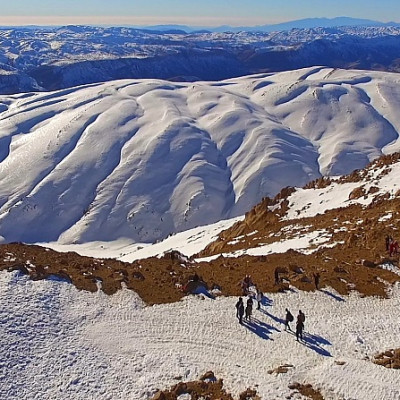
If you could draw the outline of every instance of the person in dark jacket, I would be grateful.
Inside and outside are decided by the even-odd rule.
[[[274,277],[275,285],[279,285],[280,281],[279,270],[278,268],[275,268],[274,273]]]
[[[251,319],[253,303],[253,300],[250,296],[247,301],[247,303],[245,311],[245,318],[246,320],[250,320]]]
[[[286,308],[285,323],[285,330],[286,332],[287,328],[291,331],[291,328],[289,324],[291,322],[295,319],[294,318],[290,311]]]
[[[315,286],[317,290],[319,290],[320,276],[320,275],[318,272],[313,274]]]
[[[257,306],[257,310],[260,310],[263,298],[263,293],[257,288],[256,294]]]
[[[299,309],[299,313],[297,317],[296,328],[296,339],[298,342],[300,337],[300,340],[303,340],[303,335],[305,318],[305,314],[300,310]]]
[[[242,323],[242,319],[244,314],[244,306],[243,302],[242,297],[239,297],[237,304],[236,302],[236,307],[237,311],[236,315],[239,321],[239,323]]]

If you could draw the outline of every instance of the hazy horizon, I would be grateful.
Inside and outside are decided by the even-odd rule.
[[[138,0],[115,0],[111,3],[105,0],[94,0],[59,2],[55,4],[53,0],[20,0],[2,5],[2,12],[0,18],[0,25],[7,26],[36,25],[65,25],[70,24],[83,25],[155,25],[170,24],[200,26],[217,26],[221,25],[246,26],[273,24],[308,18],[332,18],[343,16],[387,22],[393,21],[400,13],[400,5],[398,0],[381,0],[378,5],[374,0],[338,0],[331,4],[317,0],[308,0],[299,4],[290,0],[283,0],[279,2],[270,0],[253,0],[247,3],[237,0],[206,0],[194,3],[177,0],[149,0],[145,2]]]
[[[215,19],[213,23],[201,23],[200,19],[178,21],[174,20],[154,18],[150,17],[130,20],[129,18],[123,17],[106,18],[98,16],[89,18],[79,17],[70,18],[68,17],[32,17],[27,20],[18,17],[12,18],[0,18],[0,26],[4,27],[31,26],[58,26],[75,25],[98,26],[140,26],[144,27],[149,26],[178,25],[196,27],[210,27],[229,26],[236,27],[245,26],[252,27],[264,25],[270,25],[286,23],[298,20],[309,19],[333,19],[337,18],[370,19],[368,18],[363,18],[347,16],[327,17],[310,17],[294,19],[289,20],[271,21],[260,20],[259,22],[249,21],[243,21],[235,23],[228,23]],[[371,18],[371,20],[384,23],[393,22],[399,23],[395,20],[385,21]]]

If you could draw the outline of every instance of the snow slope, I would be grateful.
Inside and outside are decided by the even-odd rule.
[[[283,73],[258,75],[218,82],[174,83],[156,80],[128,80],[89,85],[50,93],[0,96],[0,234],[7,241],[59,241],[63,243],[115,240],[125,238],[138,242],[151,242],[165,237],[172,233],[242,215],[267,195],[274,195],[284,186],[300,186],[322,175],[336,175],[350,172],[382,154],[400,150],[400,118],[397,112],[400,100],[400,78],[395,74],[375,72],[333,70],[328,68],[316,67]]]
[[[0,381],[0,398],[12,400],[37,398],[44,399],[148,399],[159,389],[165,389],[175,384],[179,375],[184,381],[198,379],[205,371],[213,370],[218,377],[223,378],[226,389],[236,395],[249,387],[256,388],[262,400],[287,398],[294,392],[287,387],[292,382],[309,383],[320,390],[325,399],[394,400],[400,398],[400,377],[398,371],[375,365],[369,359],[376,353],[397,345],[400,332],[400,292],[398,286],[394,290],[391,299],[361,298],[356,295],[341,297],[328,289],[313,293],[304,293],[294,290],[288,294],[269,295],[260,311],[254,311],[254,318],[251,323],[240,326],[235,317],[235,298],[218,298],[214,300],[193,296],[174,304],[145,307],[134,292],[123,290],[109,298],[101,292],[93,293],[77,291],[72,285],[57,281],[30,281],[16,273],[0,272],[0,316],[1,320],[0,351],[1,366]],[[295,314],[300,307],[306,314],[305,343],[297,343],[293,334],[284,332],[282,320],[286,306]],[[268,371],[284,364],[293,365],[286,374],[269,374]]]

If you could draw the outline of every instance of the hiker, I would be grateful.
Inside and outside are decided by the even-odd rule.
[[[299,313],[297,317],[296,328],[296,339],[298,342],[300,337],[300,340],[303,340],[303,335],[305,318],[305,314],[300,310],[299,309]]]
[[[242,323],[242,319],[244,314],[244,306],[243,302],[242,297],[239,297],[237,304],[236,302],[236,307],[237,311],[236,315],[238,319],[240,324]]]
[[[317,273],[313,273],[314,281],[316,289],[319,290],[320,275],[317,271]]]
[[[390,257],[394,255],[395,254],[397,254],[399,250],[399,246],[397,240],[392,240],[389,245],[389,255]]]
[[[256,294],[257,306],[257,310],[260,310],[261,305],[263,297],[263,293],[258,289],[255,290],[257,290]]]
[[[298,342],[300,337],[300,340],[303,340],[303,336],[304,324],[302,321],[298,320],[297,319],[296,326],[296,339]]]
[[[292,330],[289,324],[291,322],[295,319],[294,318],[290,311],[289,311],[287,307],[285,310],[286,311],[285,322],[285,330],[286,332],[287,328],[291,331]]]
[[[201,279],[200,278],[199,276],[195,271],[195,273],[192,278],[192,281],[197,282]]]
[[[253,283],[250,275],[246,275],[244,279],[244,281],[247,287],[247,291],[250,287],[251,286],[253,286]]]
[[[399,252],[399,245],[397,240],[395,240],[393,244],[394,252],[396,254],[400,253]]]
[[[245,296],[247,295],[247,286],[245,282],[245,280],[241,280],[239,284],[242,290],[242,295]]]
[[[280,283],[279,274],[279,269],[277,268],[275,268],[274,273],[275,285],[278,285]]]
[[[387,235],[385,239],[386,252],[387,251],[389,251],[390,245],[393,240],[391,236],[389,235]]]
[[[250,320],[251,318],[252,312],[253,300],[250,296],[247,301],[247,303],[245,311],[245,318],[246,320]]]

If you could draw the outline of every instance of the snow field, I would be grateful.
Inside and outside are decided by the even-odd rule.
[[[235,317],[235,298],[210,299],[192,295],[177,303],[145,307],[134,291],[122,290],[110,298],[100,292],[94,294],[79,291],[67,283],[58,281],[30,281],[16,273],[0,273],[1,358],[0,397],[9,399],[32,398],[38,396],[42,399],[146,399],[158,389],[165,389],[177,382],[177,376],[184,380],[194,380],[207,370],[213,370],[217,376],[223,378],[226,389],[236,395],[248,387],[256,388],[262,399],[283,398],[291,393],[288,384],[295,381],[309,383],[320,389],[326,399],[398,399],[400,395],[400,378],[398,372],[375,365],[364,358],[397,346],[400,329],[400,287],[395,287],[391,299],[361,298],[355,294],[343,297],[327,289],[311,293],[304,293],[294,290],[287,294],[268,295],[261,311],[253,310],[253,322],[241,327]],[[298,343],[292,334],[283,331],[284,310],[287,306],[295,316],[300,308],[306,313],[305,344]],[[268,374],[269,370],[288,363],[293,365],[287,374]],[[338,365],[334,361],[344,361],[345,365]]]

